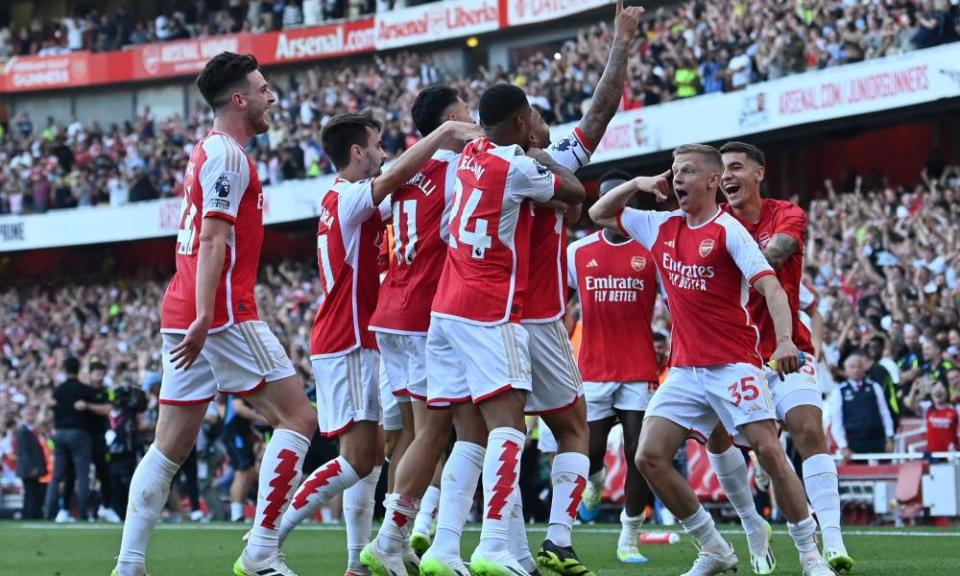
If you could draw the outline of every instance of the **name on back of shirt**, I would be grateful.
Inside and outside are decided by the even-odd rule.
[[[462,170],[471,172],[477,180],[481,179],[485,169],[484,167],[470,156],[462,155],[458,167],[458,171]]]
[[[323,228],[328,229],[332,228],[334,224],[334,217],[325,206],[321,206],[320,211],[319,218],[320,224]]]
[[[674,259],[669,253],[663,253],[663,267],[667,272],[667,278],[672,285],[678,288],[688,290],[707,291],[707,280],[715,277],[715,268],[712,266],[706,266],[695,264],[689,265]]]
[[[422,191],[425,196],[429,197],[437,189],[437,185],[433,181],[422,172],[418,172],[406,182],[406,185],[415,187]]]

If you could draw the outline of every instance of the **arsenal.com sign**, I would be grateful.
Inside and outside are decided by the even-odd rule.
[[[279,63],[302,60],[313,60],[354,53],[371,52],[375,49],[375,31],[373,18],[347,23],[285,31],[278,34],[255,38],[254,52],[263,64]]]

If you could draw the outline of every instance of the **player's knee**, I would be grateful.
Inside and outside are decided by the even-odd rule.
[[[634,463],[637,468],[646,478],[655,477],[667,462],[659,450],[646,444],[641,444],[635,453],[634,459]]]
[[[820,422],[814,421],[804,421],[794,426],[791,430],[791,435],[801,454],[806,458],[818,453],[826,453],[827,448],[824,433]]]
[[[391,458],[398,442],[399,434],[395,431],[384,431],[384,452],[387,458]]]
[[[732,444],[732,441],[729,435],[725,429],[718,427],[709,437],[706,445],[707,451],[713,454],[721,454],[728,450]]]
[[[314,433],[317,429],[318,423],[316,411],[310,405],[303,405],[296,410],[296,412],[283,416],[281,421],[278,427],[286,428],[296,432],[309,439],[313,437]]]
[[[783,450],[776,438],[765,439],[757,443],[753,448],[761,465],[767,473],[774,477],[786,472],[787,465]]]
[[[165,434],[155,439],[155,446],[160,453],[169,460],[180,466],[184,463],[192,450],[195,443],[195,438],[191,439],[186,437],[173,437]]]

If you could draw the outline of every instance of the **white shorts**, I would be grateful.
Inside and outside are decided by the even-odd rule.
[[[507,390],[513,389],[531,391],[531,372],[528,348],[528,333],[519,324],[507,323],[492,326],[476,325],[453,319],[433,317],[427,336],[426,351],[428,378],[428,404],[433,407],[441,407],[460,402],[471,400],[476,404]]]
[[[170,350],[183,340],[184,334],[162,333],[162,359],[163,373],[160,392],[160,403],[171,405],[189,405],[210,402],[217,392],[241,396],[253,394],[267,383],[294,376],[296,371],[279,341],[263,321],[249,321],[234,325],[209,335],[198,357],[188,369],[175,369],[170,360]]]
[[[584,383],[584,393],[586,398],[587,414],[587,420],[591,422],[601,420],[615,416],[617,411],[626,411],[645,412],[658,385],[656,382],[590,382]]]
[[[377,332],[376,336],[381,356],[381,364],[385,367],[390,389],[400,402],[409,402],[411,398],[421,401],[426,401],[426,388],[427,376],[425,354],[427,336],[423,335],[412,335]]]
[[[764,372],[758,367],[744,362],[710,367],[671,367],[666,380],[656,391],[647,408],[645,418],[662,417],[688,429],[702,441],[706,441],[719,420],[731,436],[735,435],[738,428],[753,422],[776,419],[774,407]]]
[[[381,422],[381,412],[379,383],[379,353],[375,350],[359,348],[344,354],[333,356],[315,357],[311,359],[316,382],[318,415],[320,434],[325,437],[337,437],[358,421],[368,421]]]
[[[528,414],[542,414],[560,411],[574,404],[583,393],[583,388],[579,370],[573,352],[572,346],[562,322],[558,320],[548,323],[529,323],[521,325],[529,334],[529,349],[532,379],[532,390],[527,398],[525,410]]]
[[[558,449],[558,443],[552,431],[544,420],[540,419],[538,423],[539,430],[538,451],[545,454],[557,453]]]
[[[387,373],[382,351],[379,364],[379,381],[380,401],[382,409],[382,426],[385,431],[394,431],[401,430],[403,426],[402,417],[398,401],[398,397],[394,394],[391,388],[390,378]]]
[[[817,363],[811,355],[804,354],[805,362],[797,372],[785,375],[783,382],[777,373],[766,366],[766,375],[768,386],[771,391],[777,417],[780,421],[784,421],[787,413],[797,406],[810,405],[823,411],[823,394],[820,382],[820,376]]]

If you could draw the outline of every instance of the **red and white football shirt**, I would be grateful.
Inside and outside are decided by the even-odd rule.
[[[565,315],[568,296],[566,285],[566,271],[567,263],[563,253],[566,245],[566,228],[564,220],[564,211],[542,206],[535,207],[531,236],[529,277],[523,291],[524,307],[522,317],[522,323],[543,323],[557,320]],[[573,172],[589,164],[592,151],[580,129],[576,127],[569,135],[552,143],[546,150],[554,161]]]
[[[925,418],[927,431],[926,436],[927,443],[926,452],[940,452],[950,450],[951,446],[960,446],[958,439],[958,416],[957,409],[951,405],[940,408],[931,405],[927,410]]]
[[[263,237],[262,205],[263,191],[255,168],[239,143],[227,134],[211,132],[196,144],[186,169],[176,248],[176,272],[166,291],[162,305],[161,332],[185,333],[196,317],[196,282],[200,233],[205,218],[220,218],[233,224],[233,232],[228,235],[223,266],[215,297],[214,316],[210,332],[216,332],[236,323],[259,319],[254,294]]]
[[[625,208],[618,220],[621,231],[651,251],[659,269],[667,295],[673,326],[670,364],[679,367],[702,367],[745,362],[760,366],[759,333],[747,309],[750,285],[763,276],[775,274],[755,242],[736,219],[719,209],[713,218],[696,227],[688,226],[684,211],[660,212]]]
[[[793,341],[800,351],[814,354],[810,332],[800,319],[800,288],[803,271],[803,253],[808,220],[804,211],[798,206],[788,201],[773,199],[763,199],[760,218],[757,223],[750,223],[737,218],[763,250],[775,235],[783,234],[795,239],[799,248],[776,270],[776,274],[787,296],[791,311],[793,323]],[[767,309],[765,298],[755,290],[751,290],[748,305],[749,310],[760,331],[760,352],[763,359],[768,360],[776,349],[776,335],[773,321]],[[724,203],[721,207],[736,218],[728,204]]]
[[[653,346],[652,321],[657,292],[656,265],[650,252],[638,243],[631,240],[614,244],[600,231],[570,244],[567,250],[569,286],[579,292],[582,326],[581,341],[578,362],[583,380],[591,382],[658,382],[658,371],[656,357]]]
[[[386,200],[379,207],[373,203],[372,187],[373,179],[349,182],[338,177],[333,186],[322,198],[317,239],[319,278],[321,285],[321,300],[312,330],[310,350],[311,358],[342,355],[358,348],[377,350],[376,339],[369,330],[369,322],[377,303],[379,283],[378,259],[383,236],[384,221],[389,217],[390,205]]]
[[[449,210],[456,180],[455,174],[459,153],[440,149],[411,179],[392,194],[393,224],[393,252],[385,280],[381,285],[377,308],[372,317],[370,329],[374,331],[404,334],[426,334],[429,325],[432,301],[437,289],[447,251]]]
[[[467,144],[457,163],[455,193],[450,219],[449,247],[431,314],[483,325],[492,325],[519,320],[523,305],[522,295],[518,293],[518,282],[527,279],[529,263],[529,239],[532,209],[529,201],[546,202],[552,199],[559,185],[559,180],[544,166],[526,155],[519,146],[497,146],[484,137]]]

